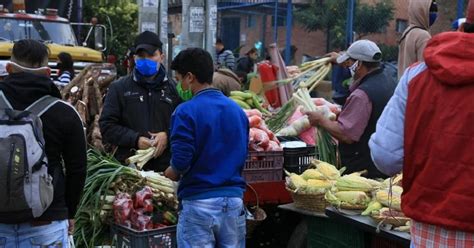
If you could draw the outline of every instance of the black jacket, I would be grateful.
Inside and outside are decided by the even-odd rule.
[[[73,107],[63,102],[59,102],[54,105],[41,116],[46,149],[46,153],[48,160],[48,172],[53,176],[54,192],[54,199],[48,210],[38,219],[47,221],[62,220],[70,218],[74,218],[83,189],[86,176],[86,143],[83,125],[79,115]],[[50,95],[61,99],[59,91],[54,84],[48,77],[36,75],[28,73],[16,73],[10,75],[2,82],[0,82],[0,89],[4,94],[14,109],[23,110],[40,98],[46,95]],[[7,216],[6,220],[0,217],[0,223],[4,223],[9,220]],[[64,167],[65,175],[63,172]]]
[[[253,72],[255,62],[248,56],[244,56],[246,57],[242,57],[237,60],[237,65],[235,70],[236,72],[241,71],[247,73],[247,74]]]
[[[139,78],[139,74],[134,72],[133,74],[121,78],[112,83],[107,94],[101,116],[99,122],[102,136],[104,141],[118,147],[115,155],[118,160],[122,162],[127,158],[133,154],[133,150],[137,148],[138,138],[141,136],[150,137],[149,133],[165,132],[169,135],[171,116],[175,108],[179,104],[180,100],[174,84],[165,78],[165,71],[162,66],[159,75],[155,76],[156,84],[149,84]],[[153,159],[145,165],[144,170],[164,171],[169,165],[171,156],[169,146],[159,158]]]

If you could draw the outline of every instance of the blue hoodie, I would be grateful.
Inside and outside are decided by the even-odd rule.
[[[182,175],[178,190],[178,199],[183,200],[193,200],[220,197],[242,197],[245,189],[245,182],[241,175],[248,152],[248,144],[249,122],[243,110],[234,102],[215,89],[207,89],[200,92],[190,100],[180,105],[172,116],[170,137],[172,154],[171,165],[174,170]]]

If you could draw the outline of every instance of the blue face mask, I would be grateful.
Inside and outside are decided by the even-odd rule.
[[[435,12],[430,12],[429,17],[429,26],[432,26],[435,22],[437,18],[437,13]]]
[[[159,62],[154,61],[150,59],[145,58],[135,59],[135,66],[138,72],[143,75],[143,76],[148,77],[155,75],[158,71],[159,66]]]

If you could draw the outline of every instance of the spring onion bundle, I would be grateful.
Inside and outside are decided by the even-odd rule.
[[[106,224],[111,216],[112,203],[116,194],[121,192],[130,194],[146,186],[150,187],[153,193],[153,197],[163,205],[167,209],[176,209],[178,204],[174,192],[176,186],[174,182],[154,172],[144,172],[128,167],[124,166],[112,157],[103,155],[98,152],[93,150],[89,150],[87,156],[88,169],[87,170],[87,178],[85,183],[84,192],[75,217],[76,223],[76,227],[74,237],[77,247],[94,247],[108,242],[109,236]]]
[[[317,127],[317,144],[316,148],[319,155],[319,160],[332,164],[336,165],[338,161],[337,156],[337,145],[332,137],[327,130],[321,127]],[[297,103],[303,106],[306,111],[319,112],[323,110],[314,104],[311,98],[307,89],[301,87],[293,96]],[[335,115],[329,111],[320,112],[327,118],[330,119],[335,119]]]
[[[145,164],[153,158],[156,150],[156,147],[149,147],[151,148],[141,150],[137,150],[135,154],[127,159],[126,158],[126,163],[129,164],[136,164],[137,168],[140,170],[142,169]]]
[[[287,121],[288,121],[293,114],[297,107],[294,100],[292,99],[282,106],[280,110],[275,114],[267,119],[266,123],[268,127],[273,133],[277,133],[286,126]]]

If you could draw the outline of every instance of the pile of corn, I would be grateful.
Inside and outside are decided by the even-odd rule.
[[[336,184],[336,180],[340,178],[341,172],[335,166],[325,162],[314,160],[312,163],[312,165],[317,168],[306,170],[303,174],[299,175],[292,173],[287,172],[287,187],[292,190],[296,193],[307,194],[323,194],[330,189]]]
[[[330,191],[326,192],[325,199],[330,203],[335,206],[339,208],[356,209],[366,209],[371,201],[371,196],[370,192],[377,190],[381,187],[382,183],[375,180],[365,178],[360,175],[364,172],[357,172],[359,173],[354,173],[340,177],[336,181],[335,185]]]

